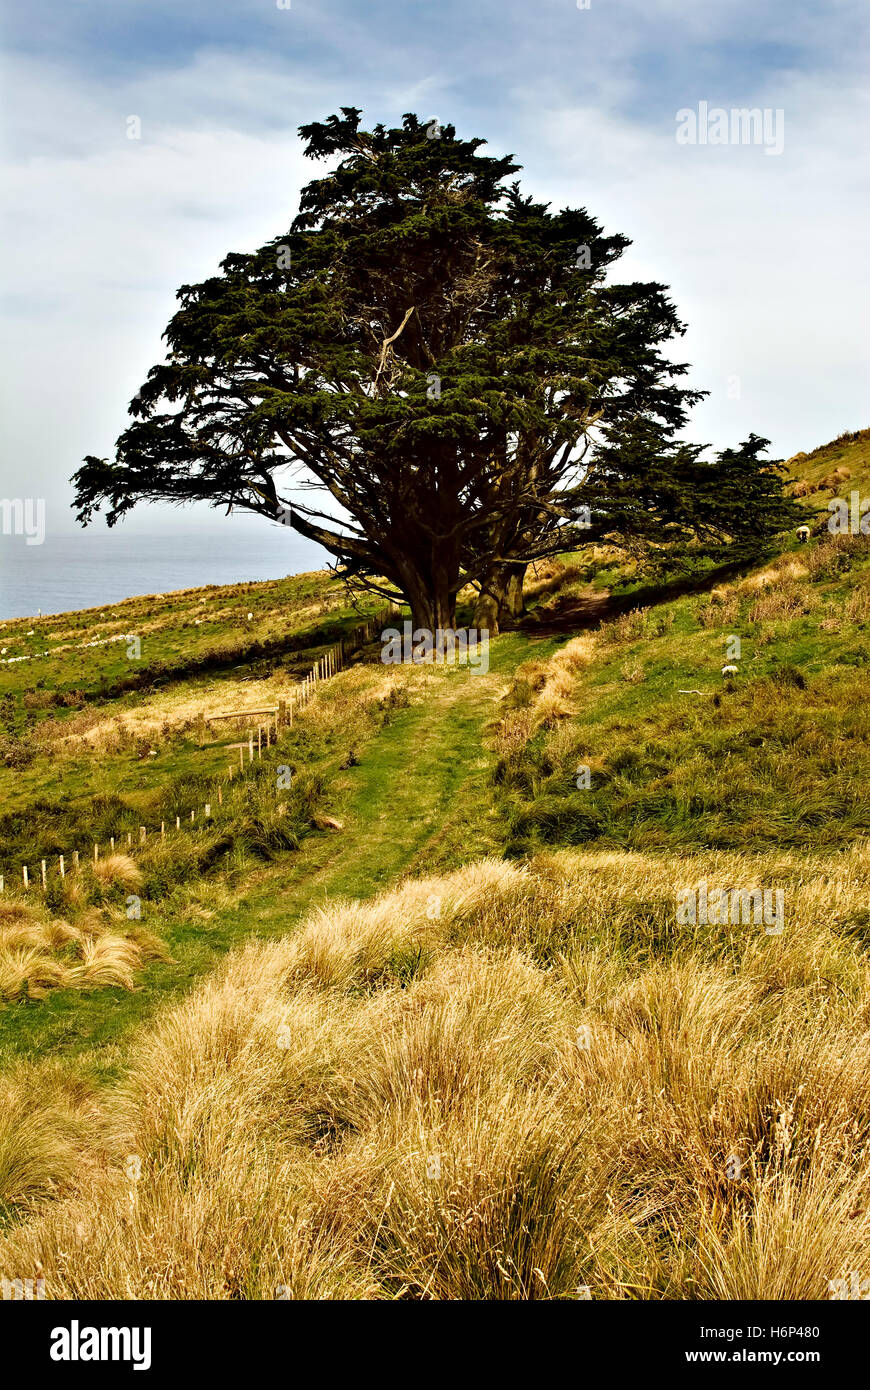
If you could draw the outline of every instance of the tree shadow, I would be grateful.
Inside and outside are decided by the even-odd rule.
[[[515,630],[540,637],[587,630],[637,608],[655,606],[692,593],[700,593],[742,575],[765,556],[744,557],[724,563],[702,573],[676,577],[656,583],[647,583],[625,594],[600,593],[576,594],[558,598],[540,615],[534,608],[512,627],[504,626],[504,631]]]

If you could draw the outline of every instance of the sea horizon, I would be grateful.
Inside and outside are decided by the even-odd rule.
[[[51,615],[111,605],[132,598],[204,586],[266,581],[325,567],[326,554],[283,528],[263,526],[261,534],[246,529],[233,536],[209,530],[155,533],[107,531],[47,535],[42,545],[28,546],[22,536],[0,538],[0,621]]]

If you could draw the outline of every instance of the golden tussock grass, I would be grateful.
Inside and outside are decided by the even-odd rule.
[[[147,960],[169,958],[161,939],[134,921],[113,921],[111,915],[94,910],[83,913],[76,925],[61,919],[49,919],[41,909],[14,902],[0,908],[0,1000],[41,999],[51,990],[60,988],[87,990],[116,986],[132,990],[136,983],[136,976]]]
[[[522,703],[507,710],[489,730],[498,751],[503,755],[524,746],[539,728],[555,729],[575,712],[576,675],[592,661],[596,638],[589,633],[574,638],[547,660],[536,660],[525,662],[517,668],[509,694],[515,698],[518,694]]]
[[[777,587],[767,591],[754,601],[749,609],[748,620],[753,623],[789,620],[812,611],[816,607],[818,600],[809,588],[793,586]]]
[[[91,871],[98,880],[103,883],[117,883],[124,887],[132,889],[141,886],[143,879],[142,873],[135,861],[128,855],[121,853],[115,853],[95,861],[92,866]]]
[[[559,852],[524,866],[485,860],[453,875],[412,882],[369,903],[341,903],[319,910],[292,937],[242,948],[208,981],[142,1033],[128,1076],[105,1101],[100,1133],[70,1195],[41,1202],[0,1239],[0,1267],[12,1278],[43,1270],[49,1298],[272,1298],[281,1284],[296,1298],[574,1298],[580,1283],[602,1298],[825,1299],[828,1282],[862,1266],[870,1230],[870,971],[859,933],[870,884],[870,857],[862,847],[828,859],[719,853],[689,857]],[[720,886],[784,886],[785,931],[775,937],[754,926],[675,927],[674,894],[702,878]]]
[[[70,1074],[59,1062],[46,1062],[36,1065],[21,1062],[5,1069],[0,1079],[0,1214],[8,1217],[11,1211],[26,1213],[34,1203],[63,1192],[79,1180],[88,1177],[103,1160],[99,1111],[87,1082]]]

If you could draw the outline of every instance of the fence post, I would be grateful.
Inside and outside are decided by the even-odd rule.
[[[218,787],[218,799],[219,805],[222,805],[222,789],[220,785]]]
[[[205,803],[204,808],[204,812],[206,819],[211,819],[211,803]]]
[[[257,751],[258,760],[261,760],[262,754],[262,725],[258,726],[257,745],[258,753]]]
[[[132,832],[127,832],[127,841],[128,847],[132,847]]]
[[[161,827],[160,829],[161,839],[165,838],[165,822],[161,820]]]
[[[94,860],[95,864],[98,860],[99,854],[99,847],[97,843],[94,843]]]
[[[75,850],[73,854],[73,859],[74,867],[77,871],[80,866],[79,851]]]
[[[26,865],[23,868],[23,884],[25,889],[29,887],[28,869]]]
[[[65,879],[65,869],[64,856],[60,854],[59,859],[59,870],[61,879]]]
[[[0,874],[0,893],[4,892],[5,881],[3,876]]]
[[[276,723],[276,737],[278,732],[282,727],[286,727],[287,711],[287,700],[280,700],[278,706],[278,713]]]
[[[139,826],[140,834],[140,843],[144,843],[146,839],[147,831],[145,826]]]
[[[239,750],[240,770],[244,771],[243,770],[244,766],[243,755],[243,745],[239,744]]]
[[[249,736],[249,763],[253,763],[253,735],[252,732]]]
[[[110,836],[110,849],[111,853],[114,853],[115,847],[115,841],[114,836]]]
[[[176,814],[176,830],[180,830],[180,816]]]
[[[41,871],[42,885],[44,891],[46,887],[46,860],[42,858],[41,863]]]

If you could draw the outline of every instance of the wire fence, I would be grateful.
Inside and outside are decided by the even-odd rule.
[[[229,764],[226,782],[217,782],[214,801],[203,802],[201,816],[196,809],[191,810],[189,820],[179,815],[151,826],[144,825],[73,850],[70,856],[63,854],[40,859],[38,868],[34,873],[32,864],[20,864],[16,880],[25,889],[47,889],[51,878],[64,880],[68,872],[80,870],[83,858],[98,863],[102,854],[128,853],[152,839],[213,822],[224,803],[224,787],[262,758],[263,752],[275,743],[283,731],[292,728],[295,717],[306,709],[322,685],[343,670],[349,657],[373,638],[388,621],[398,616],[396,608],[388,607],[357,626],[319,658],[287,698],[273,706],[247,711],[223,711],[200,715],[197,722],[203,735],[210,724],[227,720],[243,724],[266,715],[268,719],[250,730],[247,740],[224,746],[238,751],[240,765]],[[0,894],[7,890],[7,877],[0,873]]]

